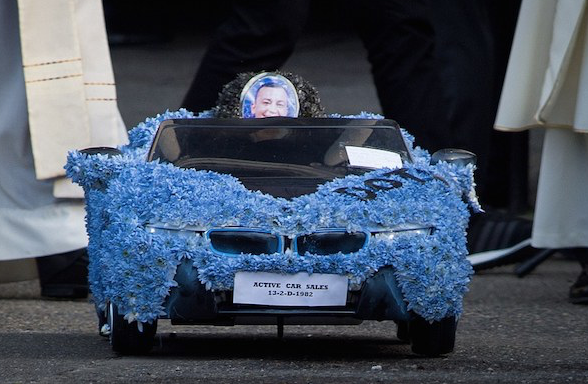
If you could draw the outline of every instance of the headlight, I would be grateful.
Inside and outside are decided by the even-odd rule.
[[[240,228],[221,228],[219,229],[212,229],[206,232],[206,236],[213,251],[218,254],[230,256],[245,254],[252,254],[256,255],[267,254],[273,254],[279,252],[283,252],[283,246],[282,237],[269,232],[256,229]]]
[[[158,223],[154,223],[150,224],[146,224],[145,227],[148,233],[157,234],[168,233],[174,233],[174,235],[184,235],[188,236],[199,235],[203,235],[205,231],[200,228],[195,227],[191,226],[184,226],[182,227],[168,224]]]
[[[197,237],[201,239],[205,239],[212,251],[223,256],[234,256],[242,254],[252,254],[256,255],[265,254],[272,254],[284,251],[283,237],[257,228],[231,227],[214,228],[207,230],[193,226],[183,226],[181,227],[168,224],[158,223],[146,224],[146,230],[150,233],[176,236]]]
[[[294,252],[303,255],[307,253],[318,255],[324,255],[335,254],[339,252],[345,254],[357,252],[361,249],[366,246],[369,240],[369,235],[365,232],[348,232],[344,229],[324,229],[309,234],[297,236],[293,239]]]
[[[396,238],[408,236],[423,236],[430,235],[433,231],[433,227],[400,227],[402,228],[387,230],[377,231],[373,231],[372,235],[376,239],[388,240],[392,240]]]

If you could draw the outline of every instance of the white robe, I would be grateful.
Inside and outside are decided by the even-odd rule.
[[[588,17],[587,0],[523,0],[495,125],[498,130],[514,131],[537,127],[546,128],[535,209],[532,245],[536,247],[547,248],[588,247],[588,136]]]
[[[116,104],[114,80],[107,44],[101,0],[18,0],[19,10],[16,0],[1,0],[0,5],[0,261],[57,254],[85,247],[87,243],[84,206],[79,189],[62,177],[67,151],[92,146],[114,146],[127,142],[126,131]],[[0,272],[0,282],[7,271]]]

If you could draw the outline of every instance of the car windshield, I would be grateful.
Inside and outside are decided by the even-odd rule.
[[[284,118],[267,118],[263,119],[196,119],[168,120],[161,124],[148,157],[149,161],[158,159],[181,167],[230,174],[240,179],[248,188],[259,189],[277,196],[291,197],[314,190],[320,184],[338,177],[365,172],[386,165],[388,160],[397,158],[399,162],[410,162],[411,158],[398,125],[393,120],[324,119]],[[281,191],[268,189],[271,184]],[[289,188],[290,192],[284,193],[283,188]]]

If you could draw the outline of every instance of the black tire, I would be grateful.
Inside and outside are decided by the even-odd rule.
[[[428,356],[438,356],[452,352],[454,348],[456,331],[457,327],[457,322],[454,316],[445,318],[439,321],[435,321],[431,323],[419,316],[415,316],[409,323],[409,332],[412,352],[416,354]]]
[[[396,322],[397,326],[397,338],[401,341],[405,343],[409,343],[410,341],[409,326],[409,322],[407,321],[398,321]]]
[[[108,313],[108,321],[110,328],[110,343],[113,351],[123,354],[132,355],[146,354],[152,349],[157,328],[157,319],[151,324],[143,323],[143,332],[139,331],[136,321],[131,323],[124,319],[124,316],[118,313],[117,306],[109,302]]]

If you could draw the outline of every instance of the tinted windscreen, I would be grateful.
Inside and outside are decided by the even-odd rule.
[[[411,161],[400,131],[393,121],[381,120],[321,119],[298,119],[269,118],[265,119],[196,119],[167,121],[161,125],[147,160],[157,159],[182,167],[230,174],[241,179],[248,188],[261,190],[265,192],[286,197],[307,193],[323,182],[352,173],[362,173],[369,169],[350,166],[347,155],[346,146],[370,148],[397,153],[405,161]],[[293,190],[292,178],[297,181]]]
[[[375,148],[398,153],[406,162],[408,155],[404,142],[398,128],[389,126],[350,126],[346,125],[316,126],[297,125],[267,124],[270,119],[264,119],[264,126],[259,119],[255,126],[241,125],[196,125],[199,121],[195,119],[185,123],[175,123],[162,126],[151,151],[149,160],[158,159],[186,168],[206,169],[230,173],[237,177],[313,175],[324,173],[346,174],[348,165],[346,146]],[[345,119],[312,119],[318,121],[338,122]]]

